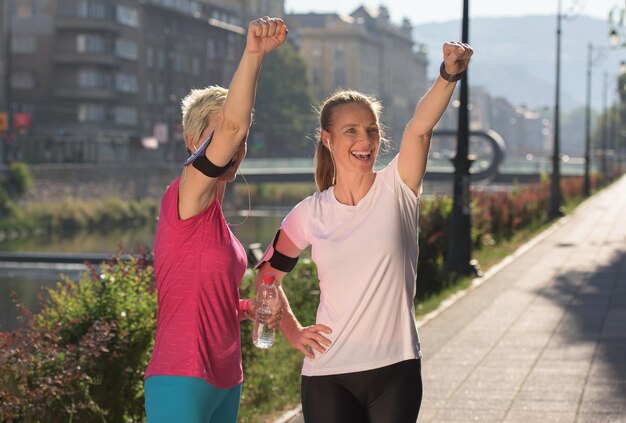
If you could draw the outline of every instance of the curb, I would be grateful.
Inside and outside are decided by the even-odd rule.
[[[302,409],[302,408],[301,404],[295,408],[286,412],[275,420],[274,423],[286,423],[291,419],[301,413]]]

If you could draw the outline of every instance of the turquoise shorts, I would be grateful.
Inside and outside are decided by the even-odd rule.
[[[175,376],[151,376],[145,380],[144,385],[147,423],[169,423],[173,422],[190,423],[236,423],[238,414],[242,386],[241,384],[229,389],[217,389],[200,378]]]

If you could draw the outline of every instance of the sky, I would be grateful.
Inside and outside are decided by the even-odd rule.
[[[316,0],[285,0],[285,12],[290,13],[301,13],[314,12],[318,13],[333,12],[349,14],[361,5],[377,8],[381,3],[388,7],[392,22],[401,22],[402,18],[408,17],[413,25],[461,19],[463,2],[458,0]],[[470,17],[488,17],[511,16],[540,15],[556,15],[559,0],[469,0],[469,9]],[[607,19],[610,10],[614,8],[625,8],[626,0],[561,0],[561,10],[564,15],[571,13],[603,19]]]

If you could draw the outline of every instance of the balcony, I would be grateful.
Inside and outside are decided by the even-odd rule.
[[[117,98],[117,91],[113,88],[92,88],[72,87],[68,86],[64,87],[55,87],[53,94],[56,99],[62,99],[66,100],[68,99],[85,101],[96,100],[113,100]]]
[[[112,53],[114,52],[98,54],[74,52],[58,52],[53,59],[59,64],[80,64],[101,65],[116,66],[120,60]]]
[[[74,17],[62,16],[57,18],[56,25],[59,30],[79,30],[102,31],[115,33],[119,33],[120,27],[116,21],[112,19],[91,18],[85,17]]]

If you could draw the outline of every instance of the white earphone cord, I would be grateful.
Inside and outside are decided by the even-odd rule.
[[[334,159],[332,152],[331,143],[329,138],[328,141],[328,145],[329,153],[331,157],[331,160],[333,164],[333,173],[332,184],[334,187],[336,180],[336,167]]]
[[[244,224],[247,220],[250,214],[251,210],[251,195],[249,185],[243,173],[238,168],[237,172],[240,174],[243,179],[246,185],[248,197],[248,209],[243,221],[242,221],[238,223],[230,223],[229,221],[228,225],[232,227],[236,226],[240,226]]]

